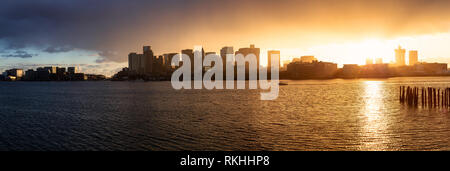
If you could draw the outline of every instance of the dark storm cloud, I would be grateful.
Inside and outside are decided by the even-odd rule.
[[[59,47],[51,46],[47,48],[42,51],[49,53],[54,53],[67,52],[71,51],[75,48],[69,47]]]
[[[177,45],[178,38],[191,43],[192,36],[199,36],[201,41],[211,41],[213,36],[204,34],[206,30],[218,35],[229,35],[234,38],[247,39],[246,35],[256,31],[266,30],[284,32],[286,28],[303,32],[334,32],[338,34],[367,34],[367,32],[379,31],[386,35],[415,34],[441,32],[447,32],[449,28],[449,0],[427,0],[373,1],[351,0],[347,1],[335,0],[318,1],[294,0],[225,0],[221,1],[197,0],[51,0],[2,0],[0,8],[0,41],[5,42],[4,46],[0,48],[6,50],[22,50],[26,48],[34,48],[49,53],[67,52],[75,49],[99,52],[97,62],[122,62],[127,60],[126,56],[130,49],[136,49],[144,44],[171,46]],[[21,56],[14,53],[9,56]]]
[[[27,48],[36,48],[49,53],[67,52],[76,49],[97,51],[104,54],[113,48],[117,48],[119,43],[118,37],[125,32],[133,32],[134,28],[140,28],[139,20],[144,21],[143,16],[154,8],[153,1],[141,1],[133,0],[129,1],[109,0],[86,1],[80,0],[63,0],[59,1],[45,0],[7,0],[1,2],[0,11],[0,40],[6,42],[3,49],[10,50],[17,50]],[[101,61],[122,61],[116,56],[110,56]],[[147,19],[152,19],[152,17],[147,17]],[[110,52],[109,55],[115,55]]]
[[[7,58],[11,57],[22,58],[30,58],[34,56],[38,56],[38,54],[31,54],[25,51],[21,50],[16,50],[15,52],[11,53],[9,53],[1,55],[3,57],[7,57]]]

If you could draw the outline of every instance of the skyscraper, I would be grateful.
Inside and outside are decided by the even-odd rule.
[[[225,66],[227,62],[226,56],[228,55],[226,54],[234,54],[234,52],[233,47],[229,46],[227,46],[223,47],[220,51],[220,53],[222,60],[224,66]],[[230,62],[234,62],[232,61],[227,61]]]
[[[259,74],[260,60],[260,48],[255,48],[255,45],[251,44],[249,48],[240,48],[239,50],[235,52],[235,55],[239,55],[240,54],[244,56],[244,59],[247,55],[254,54],[256,56],[256,60],[257,64],[256,68],[256,72],[257,78]],[[245,63],[245,68],[246,78],[249,79],[249,72],[250,67],[248,62]]]
[[[279,68],[280,66],[280,51],[272,50],[273,51],[268,51],[268,66],[267,64],[268,73],[271,73],[272,61],[272,55],[278,55],[278,63],[273,65],[278,65]]]
[[[374,58],[366,58],[366,65],[370,65],[374,64],[373,59]]]
[[[151,51],[151,46],[144,46],[143,49],[143,53],[141,61],[141,74],[151,74],[153,70],[153,59],[154,54],[152,50]]]
[[[195,73],[194,72],[194,51],[191,49],[185,49],[181,51],[182,56],[183,55],[187,55],[189,57],[191,65],[191,74]],[[184,66],[184,61],[183,64]]]
[[[414,65],[418,63],[418,51],[414,50],[410,50],[412,51],[409,51],[409,64],[410,66]]]
[[[140,65],[141,60],[140,59],[140,55],[136,53],[130,53],[128,56],[128,58],[129,70],[135,72],[135,73],[139,73],[139,69],[141,64]]]
[[[245,57],[250,54],[254,54],[256,56],[257,64],[257,71],[259,71],[260,61],[260,48],[255,48],[255,45],[251,44],[249,48],[240,48],[239,50],[235,52],[235,55],[241,54]],[[246,64],[246,68],[248,69],[248,64]]]
[[[400,45],[398,48],[398,49],[395,50],[396,64],[398,66],[404,66],[406,64],[405,61],[405,51],[406,53],[405,49],[402,49]]]
[[[170,53],[162,55],[164,56],[164,65],[169,68],[172,68],[172,60],[175,55],[177,55],[177,53]]]
[[[128,60],[129,70],[135,72],[136,74],[143,75],[148,75],[152,74],[153,58],[153,51],[151,50],[151,46],[144,46],[143,49],[143,54],[131,53],[128,56]]]

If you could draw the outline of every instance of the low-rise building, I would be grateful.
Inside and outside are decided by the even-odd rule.
[[[320,62],[314,61],[311,63],[299,62],[295,62],[288,64],[287,68],[287,72],[290,78],[293,79],[316,79],[333,78],[336,73],[337,69],[337,65],[336,63],[326,62]]]

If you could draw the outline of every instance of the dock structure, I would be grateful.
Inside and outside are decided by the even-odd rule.
[[[442,88],[424,87],[416,87],[404,86],[400,86],[399,97],[399,99],[400,103],[413,107],[417,107],[421,106],[423,108],[446,108],[450,107],[450,88],[446,88],[440,89]]]

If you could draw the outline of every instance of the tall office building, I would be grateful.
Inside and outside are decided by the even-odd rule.
[[[257,71],[259,71],[260,61],[260,48],[255,48],[255,45],[251,44],[249,48],[240,48],[237,52],[236,50],[235,55],[241,54],[245,57],[250,54],[254,54],[256,56],[257,64]],[[246,63],[246,67],[247,69],[249,68],[248,63]]]
[[[409,64],[410,66],[414,65],[418,63],[418,51],[414,50],[410,50],[412,51],[409,51]]]
[[[370,65],[374,64],[373,59],[374,58],[366,58],[366,65]]]
[[[185,49],[181,51],[182,56],[185,55],[187,55],[189,57],[191,65],[191,74],[195,73],[194,72],[194,51],[191,49]],[[184,61],[183,64],[184,66]]]
[[[214,52],[205,52],[205,57],[209,55],[215,55],[218,53]],[[216,64],[214,63],[211,65],[213,66]],[[206,67],[204,68],[208,68],[210,67]]]
[[[226,58],[227,54],[234,54],[234,52],[233,47],[229,46],[225,46],[227,47],[223,47],[220,51],[220,54],[222,59],[223,65],[226,66],[227,60]],[[233,62],[234,60],[233,58],[232,61],[227,61],[229,62]]]
[[[202,64],[203,64],[203,62],[205,58],[205,52],[203,47],[201,46],[198,46],[194,47],[194,57],[196,52],[197,53],[200,55],[201,55],[201,58],[200,59]],[[202,65],[202,67],[200,72],[203,73],[205,72],[206,68]],[[194,62],[195,61],[191,61],[193,65]],[[194,69],[193,66],[192,69]]]
[[[405,51],[406,53],[405,49],[402,49],[400,45],[398,48],[398,49],[395,50],[395,54],[396,64],[398,66],[404,66],[406,64],[405,59]]]
[[[177,55],[177,53],[170,53],[162,55],[164,56],[164,65],[169,68],[170,68],[172,67],[172,63],[173,57]]]
[[[279,68],[280,66],[280,51],[272,50],[273,51],[268,51],[268,63],[267,67],[268,69],[268,73],[271,73],[272,59],[273,56],[271,55],[278,55],[278,63],[273,65],[278,65]]]
[[[141,61],[141,74],[151,74],[153,70],[153,59],[154,54],[152,50],[151,51],[151,46],[144,46],[143,49],[143,53]]]
[[[130,71],[134,71],[135,73],[139,73],[139,71],[141,59],[140,59],[142,55],[140,55],[136,53],[131,53],[128,55],[128,59],[129,69]]]
[[[237,52],[236,50],[235,55],[237,55],[242,54],[245,58],[247,55],[254,54],[256,57],[256,63],[257,61],[256,72],[257,78],[259,78],[259,74],[260,62],[260,48],[256,48],[255,45],[251,44],[249,48],[240,48]],[[245,64],[245,68],[246,78],[249,79],[249,68],[250,70],[249,64],[247,61]]]
[[[131,53],[128,56],[128,58],[129,70],[134,72],[137,74],[141,75],[150,74],[152,73],[153,59],[153,51],[151,50],[151,46],[144,46],[143,49],[143,54]]]

